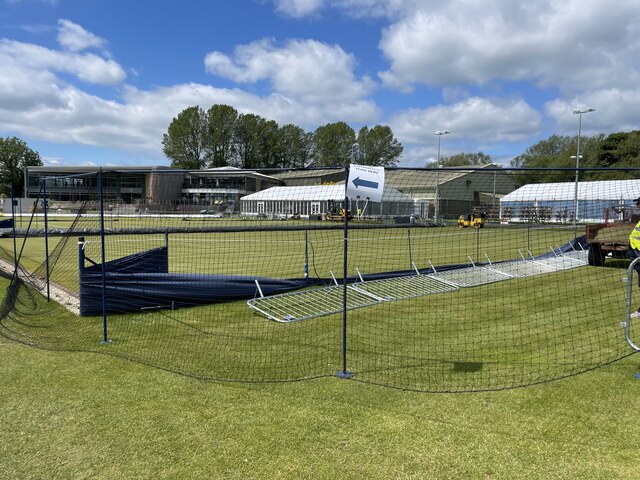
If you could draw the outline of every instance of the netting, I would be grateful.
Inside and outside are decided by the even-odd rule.
[[[347,370],[354,380],[401,388],[438,392],[490,390],[523,386],[561,378],[604,366],[636,351],[626,342],[621,322],[629,321],[630,308],[626,284],[628,236],[640,214],[633,200],[640,196],[640,171],[627,169],[624,180],[588,181],[599,172],[580,172],[581,183],[571,182],[571,172],[535,171],[535,183],[527,183],[527,171],[490,168],[387,169],[379,202],[364,188],[347,197],[344,181],[335,183],[335,171],[312,170],[259,172],[221,169],[196,172],[144,170],[79,172],[75,177],[44,169],[28,174],[29,196],[13,214],[16,239],[8,228],[0,240],[0,268],[9,279],[0,317],[1,336],[46,349],[101,352],[203,379],[238,381],[286,381],[333,375]],[[638,328],[631,321],[627,334],[634,339]],[[569,180],[556,182],[562,172]]]

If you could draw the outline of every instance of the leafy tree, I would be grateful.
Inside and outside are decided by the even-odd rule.
[[[185,109],[176,117],[174,117],[163,137],[162,141],[164,154],[172,160],[171,165],[173,167],[192,170],[200,169],[206,166],[208,158],[208,152],[205,139],[207,134],[207,116],[203,109],[198,106],[193,106]]]
[[[398,162],[398,158],[403,151],[403,147],[393,135],[391,128],[387,126],[377,125],[370,129],[366,126],[362,127],[358,132],[357,141],[361,151],[361,155],[357,162],[364,165],[385,166],[393,166]]]
[[[221,167],[229,165],[233,159],[234,149],[234,133],[238,116],[237,110],[233,106],[216,104],[211,107],[207,112],[207,128],[205,140],[204,142],[208,151],[209,160],[208,167]]]
[[[597,148],[595,155],[595,167],[616,169],[625,168],[632,168],[636,169],[640,167],[640,131],[633,131],[631,132],[621,132],[613,133],[602,139]],[[604,171],[600,171],[592,172],[591,177],[598,180],[619,179],[627,179],[640,178],[640,172],[636,170],[634,171],[626,171],[615,170],[610,172]]]
[[[448,157],[441,158],[440,165],[447,167],[451,167],[470,166],[470,165],[477,166],[488,165],[492,163],[491,156],[482,152],[475,153],[461,153]],[[436,168],[439,162],[435,161],[433,162],[428,162],[425,168]]]
[[[39,153],[29,148],[24,141],[15,137],[9,137],[5,138],[0,138],[0,192],[9,196],[13,193],[13,197],[21,197],[24,193],[24,168],[30,166],[41,166],[42,162]]]
[[[280,147],[279,140],[280,140],[278,123],[273,120],[268,120],[262,119],[258,125],[258,148],[256,166],[270,168],[282,167],[281,162]]]
[[[235,158],[234,162],[236,166],[247,169],[261,167],[261,161],[260,154],[262,147],[260,142],[262,125],[266,120],[258,115],[252,114],[240,114],[236,122],[236,127],[234,132]]]
[[[350,162],[350,153],[356,140],[355,131],[345,122],[329,123],[317,128],[313,134],[314,148],[314,162],[316,166],[344,166]]]
[[[279,155],[280,157],[279,166],[286,168],[304,168],[310,160],[313,145],[312,140],[312,134],[306,132],[301,128],[292,124],[286,124],[280,128],[278,133]]]

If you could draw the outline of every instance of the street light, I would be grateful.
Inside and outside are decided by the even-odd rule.
[[[440,163],[441,139],[442,135],[445,135],[451,133],[450,131],[446,130],[435,131],[435,134],[438,138],[437,164],[436,179],[435,203],[434,214],[434,222],[438,224],[439,216],[439,206],[440,202],[439,183],[439,170],[441,166]]]
[[[574,216],[573,220],[574,230],[574,235],[577,236],[577,229],[578,207],[578,193],[579,171],[580,160],[582,159],[582,155],[580,153],[581,127],[582,123],[582,115],[586,113],[594,112],[596,110],[592,108],[588,108],[584,109],[574,109],[573,114],[579,115],[579,125],[577,143],[577,151],[576,155],[571,157],[572,159],[575,158],[576,162],[575,186],[574,193]]]

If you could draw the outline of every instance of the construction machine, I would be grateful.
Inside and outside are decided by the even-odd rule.
[[[476,228],[482,228],[484,227],[486,215],[485,212],[477,212],[475,211],[471,213],[466,215],[461,215],[458,219],[458,226],[461,228],[467,228],[471,227]]]

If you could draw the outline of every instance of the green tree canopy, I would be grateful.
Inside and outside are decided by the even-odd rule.
[[[207,129],[204,141],[209,157],[208,167],[223,167],[229,165],[232,161],[235,150],[234,145],[234,133],[238,116],[237,110],[233,106],[216,104],[211,107],[207,112]]]
[[[9,137],[5,138],[0,138],[0,192],[8,196],[20,197],[24,195],[24,168],[30,166],[41,166],[42,162],[39,153],[33,150],[22,140],[16,137]]]
[[[265,119],[258,115],[252,114],[240,114],[236,122],[236,127],[234,133],[234,141],[236,156],[234,163],[237,167],[249,169],[261,166],[261,160],[260,155],[262,148],[260,139]]]
[[[208,120],[207,115],[201,107],[197,106],[193,106],[187,108],[174,117],[168,128],[167,133],[163,135],[162,145],[164,154],[172,160],[171,166],[177,168],[193,170],[201,169],[206,166],[209,156],[206,141]]]
[[[356,139],[355,132],[349,125],[344,122],[336,122],[327,124],[317,128],[314,133],[313,137],[314,145],[314,162],[316,166],[323,166],[328,167],[343,166],[351,162],[350,153],[354,144]]]
[[[292,124],[286,124],[279,129],[279,141],[278,139],[280,160],[279,165],[286,168],[304,168],[310,160],[312,151],[312,134],[306,132],[301,128]]]
[[[399,157],[403,151],[403,146],[393,135],[391,128],[387,126],[377,125],[370,129],[366,126],[362,127],[358,133],[357,140],[361,154],[355,163],[377,166],[394,166],[398,161]]]

